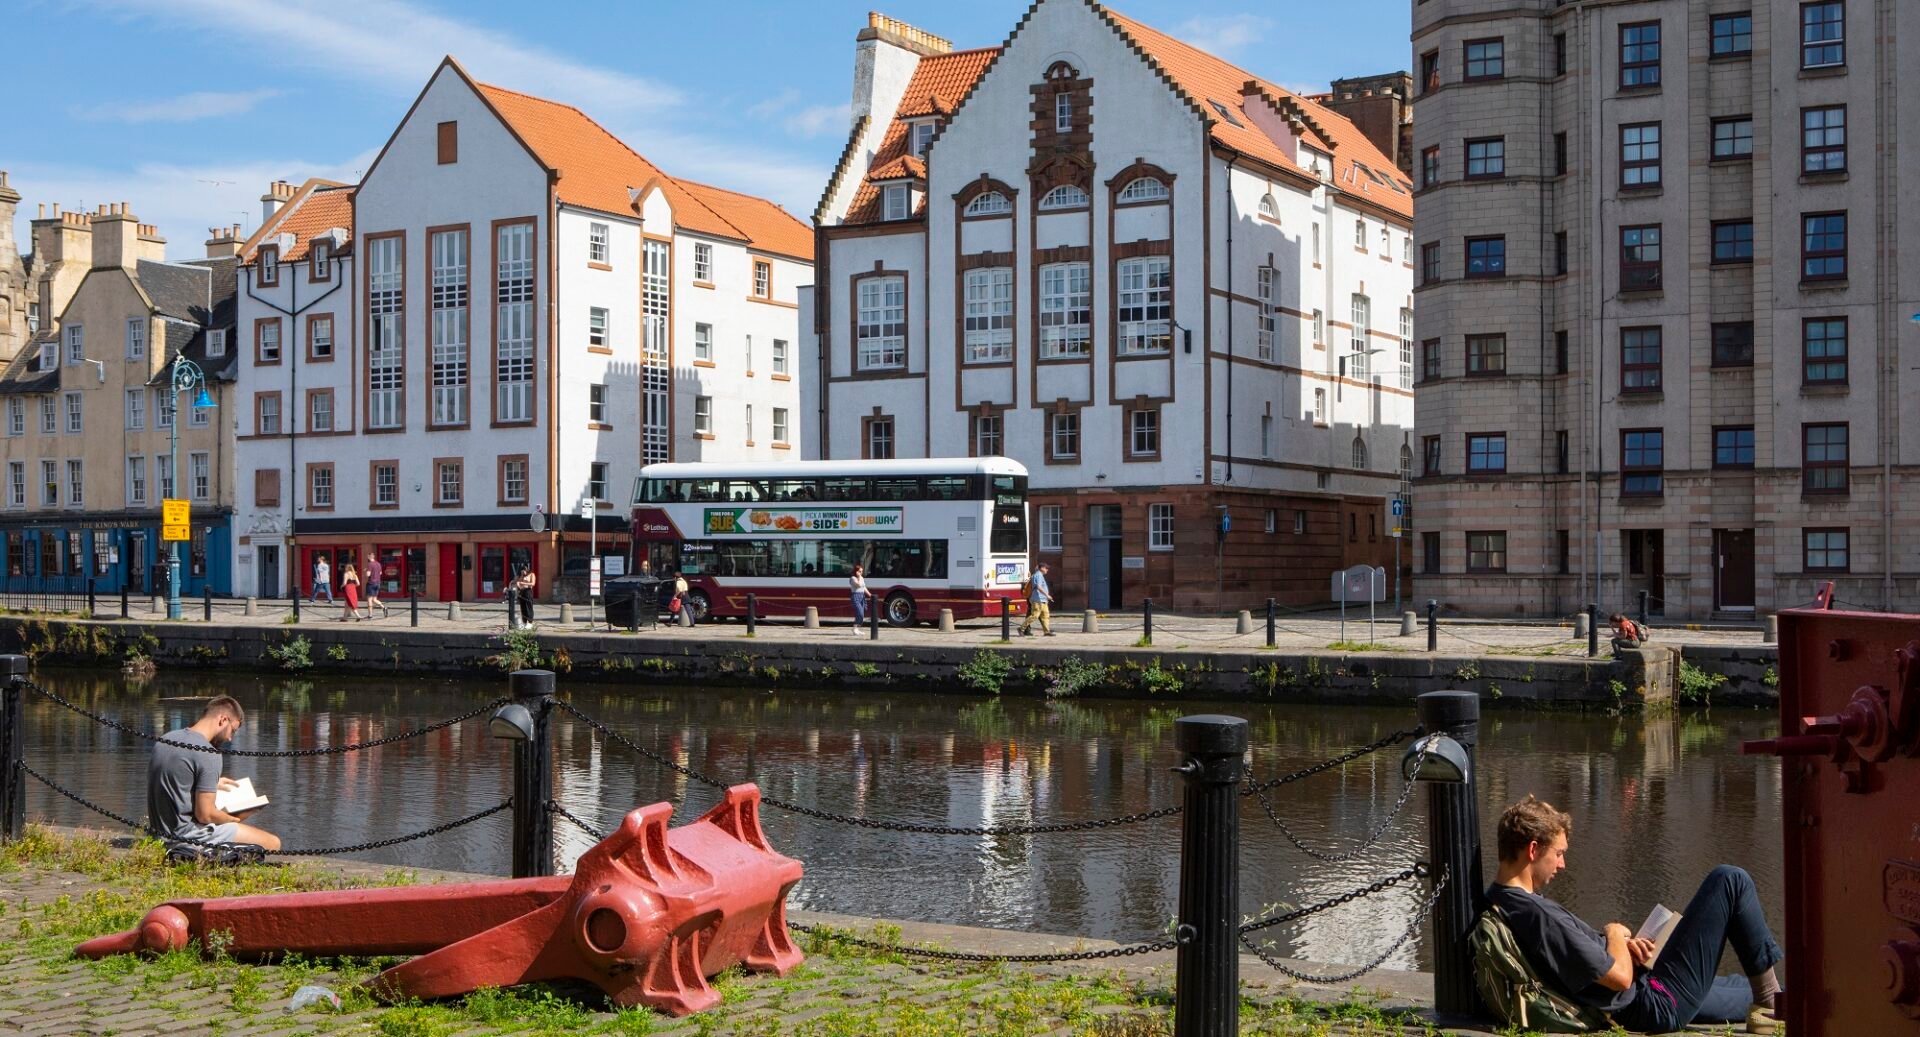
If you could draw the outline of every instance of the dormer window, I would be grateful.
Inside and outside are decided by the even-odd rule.
[[[227,352],[227,331],[223,328],[213,328],[207,330],[206,347],[206,357],[216,359],[225,357]]]
[[[258,284],[263,287],[277,286],[279,272],[278,265],[279,259],[277,246],[263,246],[258,253]]]
[[[1075,185],[1067,184],[1054,187],[1040,200],[1039,207],[1040,211],[1053,211],[1086,208],[1089,203],[1089,197],[1086,191]]]
[[[1062,90],[1056,94],[1055,109],[1055,128],[1057,133],[1070,133],[1073,127],[1073,101],[1071,93],[1066,90]]]
[[[886,185],[882,190],[883,210],[883,220],[903,220],[911,217],[912,193],[909,184]]]
[[[1280,216],[1276,201],[1272,195],[1269,193],[1262,196],[1258,204],[1258,212],[1260,216],[1277,221]]]
[[[1120,202],[1142,202],[1163,201],[1169,198],[1169,192],[1165,184],[1157,178],[1149,177],[1141,177],[1131,181],[1124,187],[1119,196]]]
[[[1330,161],[1328,156],[1311,148],[1301,147],[1301,163],[1312,175],[1324,177],[1330,166]]]
[[[309,256],[310,268],[309,276],[311,280],[319,281],[327,279],[328,275],[326,265],[330,257],[331,249],[331,242],[326,239],[316,239],[311,243]]]
[[[54,341],[42,342],[39,359],[39,370],[44,372],[53,370],[57,364],[58,344]]]
[[[976,196],[968,202],[963,212],[964,217],[996,216],[1009,214],[1012,210],[1012,205],[1005,195],[997,191],[986,191]]]
[[[913,124],[910,131],[911,154],[917,157],[924,157],[932,141],[937,126],[934,121],[929,120]]]

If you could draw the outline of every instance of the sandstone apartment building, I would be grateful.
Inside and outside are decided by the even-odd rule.
[[[850,138],[815,214],[819,238],[805,402],[809,452],[824,459],[1008,455],[1030,469],[1034,560],[1054,563],[1054,590],[1073,606],[1245,607],[1272,596],[1294,604],[1325,600],[1329,572],[1354,563],[1392,564],[1386,505],[1412,455],[1411,187],[1390,156],[1398,129],[1393,110],[1380,119],[1387,152],[1319,99],[1296,94],[1092,0],[1037,0],[1000,45],[968,50],[879,14],[858,35]]]
[[[1920,134],[1911,133],[1920,83],[1899,70],[1920,67],[1920,5],[1895,0],[1413,0],[1419,335],[1417,532],[1420,594],[1478,613],[1562,615],[1595,600],[1606,610],[1632,605],[1642,591],[1667,617],[1734,617],[1804,603],[1829,579],[1844,601],[1907,610],[1920,607],[1920,537],[1903,517],[1920,462],[1920,422],[1904,420],[1902,403],[1920,391],[1913,316],[1920,308],[1920,263],[1900,256],[1920,239]]]
[[[268,596],[310,592],[316,563],[325,558],[336,581],[346,565],[380,557],[386,595],[440,600],[499,599],[516,569],[532,568],[543,596],[583,593],[594,525],[602,555],[622,553],[632,489],[642,464],[670,460],[774,460],[799,454],[798,287],[811,282],[812,232],[772,202],[668,175],[578,108],[476,81],[451,57],[438,67],[358,183],[275,184],[265,200],[269,217],[242,248],[235,566],[242,592]],[[597,524],[581,514],[582,500],[597,502]]]

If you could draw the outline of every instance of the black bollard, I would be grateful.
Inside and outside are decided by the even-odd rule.
[[[751,592],[747,595],[747,633],[749,637],[756,636],[757,630],[757,596]]]
[[[549,722],[555,688],[555,675],[551,670],[527,669],[509,674],[509,693],[515,703],[526,708],[532,723],[531,737],[515,740],[512,797],[512,876],[516,878],[540,877],[553,875],[553,823],[549,808],[552,785]]]
[[[130,614],[129,588],[123,580],[120,590],[120,619],[128,619]]]
[[[87,618],[94,618],[97,604],[95,583],[93,575],[89,572],[86,578]]]
[[[1437,599],[1429,599],[1427,606],[1427,651],[1432,652],[1437,651],[1437,625],[1438,603]]]
[[[290,589],[291,613],[294,623],[298,624],[301,619],[301,609],[302,595],[297,579]]]
[[[410,625],[417,628],[419,624],[419,595],[417,583],[410,581],[409,586]]]
[[[630,602],[631,610],[630,614],[629,631],[638,631],[640,619],[640,593],[637,588],[630,592]]]
[[[1176,771],[1184,776],[1184,790],[1178,910],[1175,1016],[1175,1037],[1233,1037],[1238,1034],[1239,995],[1239,789],[1249,737],[1247,721],[1219,714],[1183,717],[1174,722],[1176,749],[1184,758]]]
[[[210,582],[203,584],[203,621],[211,622],[213,617],[212,612],[213,612]]]
[[[25,683],[29,660],[24,655],[0,655],[0,842],[10,842],[23,836],[25,823],[24,719]]]
[[[1266,645],[1273,648],[1276,644],[1276,600],[1270,596],[1266,602]]]
[[[1011,599],[1002,597],[1001,602],[1000,616],[1001,622],[1001,641],[1010,642],[1012,630],[1011,623]]]
[[[1151,598],[1144,598],[1143,603],[1143,644],[1151,647],[1153,635],[1153,603]]]
[[[1650,592],[1645,589],[1638,591],[1638,607],[1637,622],[1643,628],[1646,624],[1648,619]]]
[[[1588,607],[1589,628],[1588,639],[1588,657],[1596,657],[1599,652],[1599,638],[1598,629],[1600,617],[1599,612],[1599,605],[1591,602]]]
[[[879,634],[879,611],[880,605],[869,594],[868,603],[868,616],[870,631],[870,640],[878,640]]]
[[[1426,732],[1447,734],[1466,751],[1468,763],[1465,782],[1430,782],[1428,786],[1428,825],[1434,875],[1447,874],[1448,882],[1432,913],[1435,1005],[1441,1023],[1486,1015],[1475,987],[1470,932],[1485,906],[1482,855],[1473,760],[1479,724],[1480,700],[1476,692],[1449,690],[1424,693],[1416,697],[1419,721]]]

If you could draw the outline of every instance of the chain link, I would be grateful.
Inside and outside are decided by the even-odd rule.
[[[1393,745],[1424,734],[1423,727],[1394,732],[1378,740],[1322,762],[1282,776],[1251,784],[1241,792],[1243,796],[1251,796],[1279,786],[1295,782],[1338,767]]]
[[[1140,943],[1094,951],[1006,955],[916,948],[900,944],[855,937],[826,926],[818,926],[789,921],[788,929],[870,950],[936,960],[990,963],[1059,963],[1113,959],[1176,949],[1180,941],[1170,939]]]
[[[585,833],[597,840],[604,840],[607,834],[569,811],[555,802],[549,801],[546,806],[549,813],[559,816],[568,821]]]
[[[441,834],[510,809],[512,803],[510,799],[475,813],[416,833],[379,840],[336,847],[287,849],[268,851],[279,855],[322,856],[361,852],[395,845]],[[230,845],[168,835],[95,803],[53,781],[21,760],[18,765],[26,773],[51,790],[86,808],[111,819],[130,829],[143,833],[168,843],[182,843],[208,848],[218,848]]]
[[[495,699],[463,714],[422,727],[367,741],[295,750],[246,750],[205,746],[170,740],[130,726],[70,701],[30,680],[22,680],[25,688],[58,705],[102,725],[143,740],[198,752],[246,757],[289,758],[324,756],[365,750],[416,738],[474,719],[510,702],[508,698]]]
[[[1417,786],[1416,782],[1407,779],[1392,809],[1358,844],[1343,852],[1321,851],[1306,845],[1277,814],[1271,799],[1263,788],[1255,792],[1256,800],[1272,823],[1296,849],[1314,859],[1328,863],[1341,863],[1355,858],[1377,842],[1384,834],[1403,810]],[[1423,746],[1417,754],[1413,772],[1418,773],[1428,754],[1428,749]]]
[[[1417,933],[1444,890],[1450,875],[1444,868],[1431,893],[1416,911],[1408,926],[1396,940],[1383,951],[1365,964],[1344,972],[1328,975],[1313,975],[1293,969],[1250,939],[1243,930],[1240,936],[1241,944],[1266,964],[1285,975],[1298,981],[1324,985],[1333,985],[1348,982],[1377,969],[1411,939]]]
[[[761,803],[776,809],[820,820],[873,830],[932,835],[987,836],[1033,835],[1096,830],[1177,816],[1183,808],[1172,806],[1127,815],[1085,821],[984,827],[946,826],[874,819],[834,813],[763,795]],[[608,739],[656,763],[708,787],[722,789],[729,787],[727,783],[673,761],[654,751],[646,748],[563,700],[556,700],[555,704]]]
[[[1431,870],[1425,862],[1420,862],[1395,874],[1313,905],[1283,914],[1245,924],[1239,927],[1239,933],[1245,934],[1288,923],[1373,895],[1413,878],[1427,876]]]

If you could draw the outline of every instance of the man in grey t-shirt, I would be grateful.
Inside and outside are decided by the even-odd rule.
[[[270,851],[280,849],[280,840],[272,834],[244,823],[241,817],[219,809],[215,804],[216,792],[234,786],[232,780],[222,776],[222,761],[215,749],[230,742],[244,722],[244,711],[234,698],[223,695],[209,700],[195,724],[168,733],[154,746],[149,768],[148,791],[148,822],[155,834],[162,839],[221,844],[232,843],[255,845]]]

